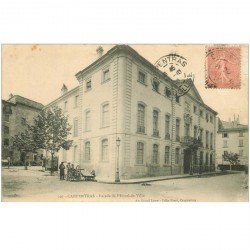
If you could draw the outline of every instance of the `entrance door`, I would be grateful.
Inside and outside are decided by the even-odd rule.
[[[184,150],[184,164],[183,162],[184,166],[184,173],[187,174],[190,172],[191,158],[191,154],[190,150],[186,150],[188,149]]]

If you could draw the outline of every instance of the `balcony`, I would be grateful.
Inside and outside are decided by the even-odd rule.
[[[190,136],[185,136],[181,138],[181,142],[184,147],[189,147],[195,149],[199,149],[197,148],[203,147],[203,143],[200,140]]]
[[[166,141],[167,140],[170,140],[170,133],[167,133],[165,136]]]
[[[137,126],[137,133],[145,133],[145,126]]]
[[[153,136],[155,137],[159,137],[159,130],[155,129],[153,131]]]

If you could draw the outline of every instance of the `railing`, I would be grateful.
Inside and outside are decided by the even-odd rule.
[[[137,132],[140,133],[145,133],[145,126],[137,126]]]

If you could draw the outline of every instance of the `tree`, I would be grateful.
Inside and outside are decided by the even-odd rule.
[[[232,166],[237,166],[240,162],[239,158],[239,154],[230,152],[231,153],[226,153],[226,151],[223,155],[223,160],[227,162],[229,162],[230,167],[230,171],[232,170]]]
[[[25,169],[27,170],[27,154],[30,153],[36,153],[37,149],[38,151],[38,146],[34,139],[34,135],[32,131],[28,125],[27,124],[27,128],[25,131],[18,134],[11,138],[12,144],[12,148],[25,153],[24,162]],[[30,164],[30,158],[29,160],[29,166]]]
[[[184,138],[185,139],[181,141],[182,146],[186,149],[190,151],[191,155],[191,159],[190,172],[191,176],[193,173],[193,160],[194,156],[197,152],[197,151],[201,146],[202,148],[202,143],[200,139],[199,138],[197,139],[189,136],[185,136]]]
[[[68,117],[64,115],[61,108],[56,106],[50,109],[41,111],[41,112],[38,116],[34,118],[34,124],[32,127],[33,132],[35,141],[38,147],[45,150],[50,152],[51,156],[51,175],[54,170],[54,164],[53,166],[54,159],[54,155],[62,148],[68,150],[72,145],[73,140],[67,140],[67,138],[70,133],[71,127],[68,121]]]

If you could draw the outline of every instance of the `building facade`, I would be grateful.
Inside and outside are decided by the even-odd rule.
[[[239,165],[244,166],[248,166],[248,126],[246,125],[240,124],[239,120],[239,116],[236,120],[235,116],[233,121],[228,120],[230,121],[227,122],[223,121],[218,118],[217,121],[217,129],[218,127],[216,144],[217,150],[216,164],[219,169],[221,165],[222,166],[229,166],[229,162],[224,161],[223,159],[223,155],[230,152],[239,154],[239,158],[240,162]]]
[[[24,132],[26,128],[26,123],[31,124],[33,123],[33,118],[41,111],[44,106],[40,103],[31,100],[18,95],[10,95],[9,100],[2,100],[2,160],[6,160],[9,156],[11,158],[12,164],[17,165],[23,165],[24,161],[25,154],[17,150],[13,150],[11,146],[11,138],[19,133]],[[35,161],[37,156],[34,154],[29,154],[30,160]]]
[[[75,75],[80,85],[69,92],[64,85],[60,97],[45,107],[49,108],[54,105],[60,106],[69,117],[69,121],[72,125],[72,133],[70,138],[74,140],[73,146],[69,151],[61,150],[58,155],[60,161],[68,161],[73,162],[83,168],[90,170],[94,169],[98,179],[113,180],[118,171],[120,179],[125,179],[154,176],[189,173],[190,166],[192,161],[196,169],[201,166],[203,171],[210,171],[214,169],[215,163],[215,149],[216,117],[217,113],[205,104],[193,84],[189,92],[181,97],[176,96],[177,86],[171,79],[130,47],[125,45],[116,45],[103,56],[100,47],[97,52],[101,55],[95,62]],[[192,137],[201,138],[203,145],[193,159],[190,158],[190,152],[182,147],[182,141]],[[120,142],[119,147],[117,143],[118,137]]]

